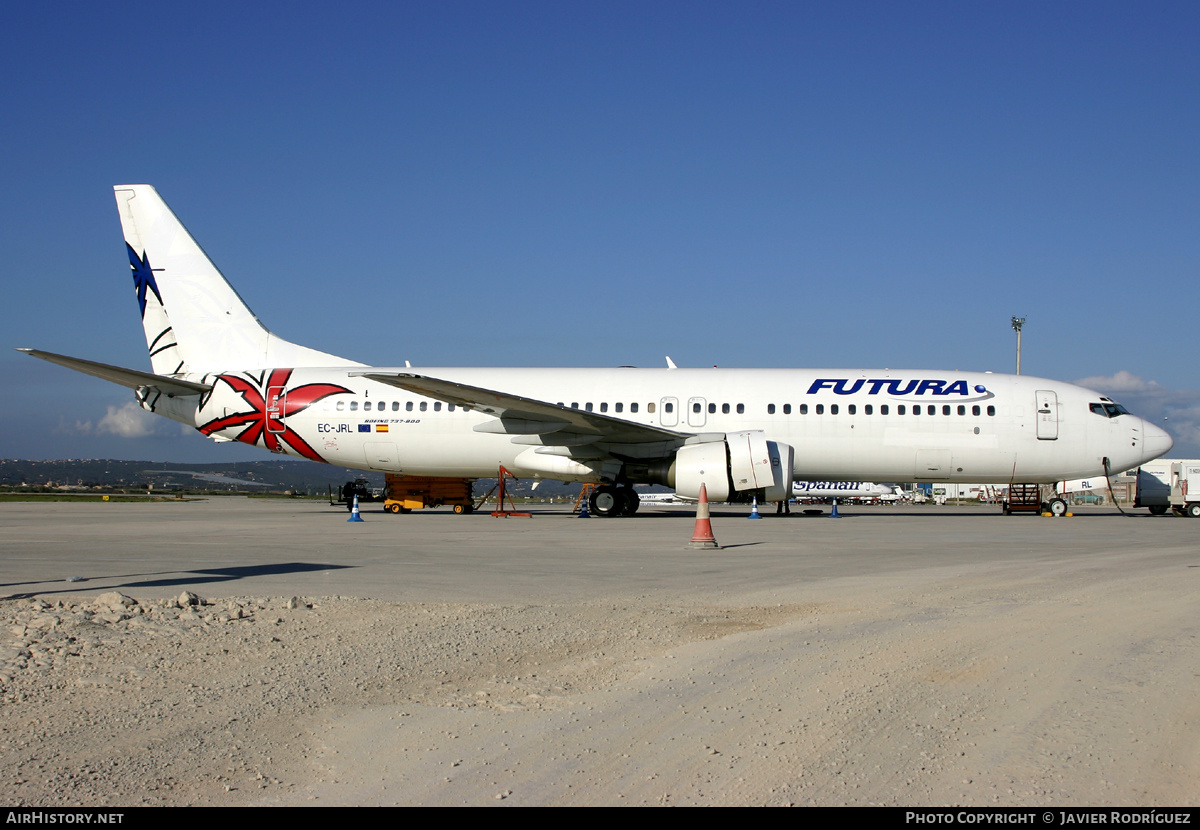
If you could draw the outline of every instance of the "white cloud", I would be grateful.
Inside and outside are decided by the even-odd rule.
[[[100,434],[110,434],[128,438],[141,438],[156,434],[156,416],[144,410],[135,403],[129,402],[120,407],[107,406],[107,414],[97,423],[96,432]]]
[[[1147,381],[1125,370],[1122,370],[1111,376],[1099,376],[1086,378],[1076,381],[1078,385],[1116,395],[1127,392],[1147,393],[1152,392],[1167,392],[1165,388],[1153,380]]]

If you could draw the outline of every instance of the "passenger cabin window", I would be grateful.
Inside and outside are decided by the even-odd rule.
[[[791,404],[783,404],[783,412],[785,415],[790,414],[792,409]]]
[[[615,412],[619,413],[623,412],[623,402],[618,402],[614,404]]]
[[[345,401],[340,401],[340,400],[336,402],[336,410],[340,412],[340,411],[344,411],[345,407]]]
[[[832,404],[830,407],[830,414],[835,415],[839,414],[839,404]]]
[[[428,402],[424,401],[419,403],[419,408],[421,412],[427,411],[428,407]]]
[[[648,414],[652,414],[655,413],[655,404],[652,402],[648,403],[647,410]]]
[[[412,412],[414,408],[414,401],[407,401],[405,407],[406,411]]]
[[[819,415],[824,414],[824,404],[817,404],[815,410],[815,414]]]
[[[880,414],[885,416],[889,414],[889,405],[884,404],[880,406]]]
[[[799,414],[803,415],[808,414],[808,404],[801,404],[799,408]]]
[[[434,411],[441,411],[442,407],[442,402],[439,401],[434,403]]]
[[[716,403],[708,403],[708,414],[716,414]]]
[[[358,409],[358,402],[356,401],[351,401],[350,404],[350,411],[357,411]]]
[[[856,405],[851,403],[848,407],[848,414],[855,415],[857,411]]]
[[[906,415],[906,406],[902,404],[897,406],[897,415]]]
[[[972,406],[972,416],[979,416],[981,413],[981,408],[977,405]]]
[[[637,413],[639,409],[639,404],[636,402],[632,402],[630,406],[630,413]]]
[[[730,414],[730,406],[727,402],[722,405],[722,414]]]
[[[664,413],[673,413],[674,409],[674,404],[669,402],[664,404]]]
[[[608,402],[601,402],[600,407],[600,412],[605,414],[608,410]]]
[[[775,414],[775,404],[771,403],[773,404],[768,404],[767,410],[768,414]]]
[[[987,408],[987,416],[995,416],[996,412],[996,407],[990,404]]]
[[[365,401],[363,405],[363,411],[372,411],[372,401]]]
[[[692,411],[695,413],[702,413],[702,405],[697,402],[693,403],[693,407]]]
[[[864,413],[868,416],[873,414],[873,405],[868,404],[864,406]]]

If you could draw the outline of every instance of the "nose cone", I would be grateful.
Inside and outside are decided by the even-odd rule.
[[[1146,461],[1152,460],[1166,454],[1173,448],[1173,439],[1166,431],[1148,422],[1144,422],[1143,433],[1143,448]]]

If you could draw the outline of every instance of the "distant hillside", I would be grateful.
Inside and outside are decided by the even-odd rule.
[[[161,489],[165,490],[271,492],[291,491],[316,495],[325,494],[330,486],[337,488],[349,480],[365,477],[372,488],[383,488],[384,475],[300,460],[272,460],[207,464],[89,459],[38,461],[0,459],[0,486],[13,487]],[[517,495],[560,496],[578,494],[580,485],[549,481],[542,482],[534,493],[531,487],[533,480],[523,480],[509,486]],[[495,484],[495,479],[480,479],[475,484],[475,493],[482,496]]]

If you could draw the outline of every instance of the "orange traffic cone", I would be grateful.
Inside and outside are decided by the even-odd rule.
[[[687,547],[691,549],[721,549],[714,537],[711,525],[706,487],[703,483],[700,490],[694,534],[692,539]]]

